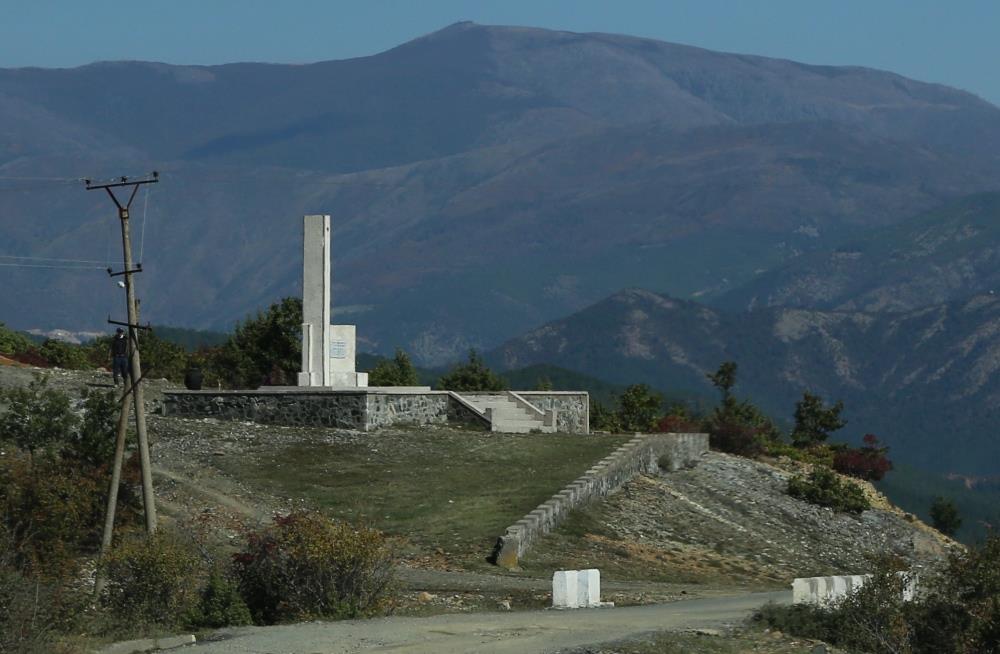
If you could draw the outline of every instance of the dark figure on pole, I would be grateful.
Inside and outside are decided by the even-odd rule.
[[[115,386],[117,386],[120,375],[124,384],[127,381],[129,376],[128,340],[124,333],[122,328],[118,328],[111,342],[112,373]]]

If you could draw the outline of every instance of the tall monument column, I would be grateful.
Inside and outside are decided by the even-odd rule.
[[[331,219],[329,215],[305,215],[303,225],[303,281],[302,366],[297,381],[297,386],[350,388],[367,387],[367,373],[356,372],[356,325],[331,325],[332,304],[331,299]]]
[[[304,219],[303,242],[303,286],[302,367],[298,377],[298,386],[330,386],[330,375],[329,356],[331,336],[331,301],[330,280],[331,268],[330,237],[331,231],[329,215],[305,215]]]

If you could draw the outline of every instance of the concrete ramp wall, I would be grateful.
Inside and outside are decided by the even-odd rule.
[[[608,495],[640,473],[654,474],[661,468],[676,470],[696,462],[709,448],[708,434],[699,433],[638,435],[603,459],[579,478],[511,526],[499,537],[493,553],[496,564],[508,568],[517,567],[519,560],[537,539],[556,528],[570,511],[594,499]]]

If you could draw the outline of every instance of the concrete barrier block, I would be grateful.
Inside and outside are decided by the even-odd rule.
[[[792,581],[793,604],[807,603],[811,601],[811,597],[812,595],[810,587],[811,578],[797,578]]]
[[[578,606],[594,608],[600,606],[600,574],[598,569],[578,570],[577,585]]]
[[[556,571],[553,575],[553,586],[552,599],[554,608],[576,608],[579,606],[578,601],[578,586],[577,588],[578,575],[576,570],[570,570],[568,571]]]

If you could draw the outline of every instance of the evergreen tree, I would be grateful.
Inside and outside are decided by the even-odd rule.
[[[959,514],[957,507],[953,501],[940,496],[934,498],[930,511],[930,515],[933,527],[946,536],[953,537],[962,524],[962,520]]]
[[[831,406],[827,407],[819,396],[804,391],[803,398],[796,404],[795,417],[795,425],[791,435],[793,444],[798,447],[806,447],[824,442],[829,438],[830,433],[844,427],[847,422],[839,418],[844,404],[840,401]]]
[[[647,432],[653,430],[661,412],[662,406],[662,397],[645,384],[634,384],[626,388],[619,401],[618,422],[621,429],[626,432]]]
[[[379,361],[375,367],[369,374],[369,385],[374,386],[419,386],[419,377],[407,353],[398,347],[392,360],[386,359]]]
[[[476,351],[472,349],[469,353],[468,361],[453,368],[438,380],[436,387],[440,389],[456,391],[500,391],[506,389],[506,382],[487,367]]]
[[[301,339],[302,307],[301,298],[286,297],[255,316],[238,325],[234,333],[221,348],[213,361],[219,375],[229,386],[237,388],[256,388],[274,377],[276,368],[284,379],[294,379],[301,366]]]

